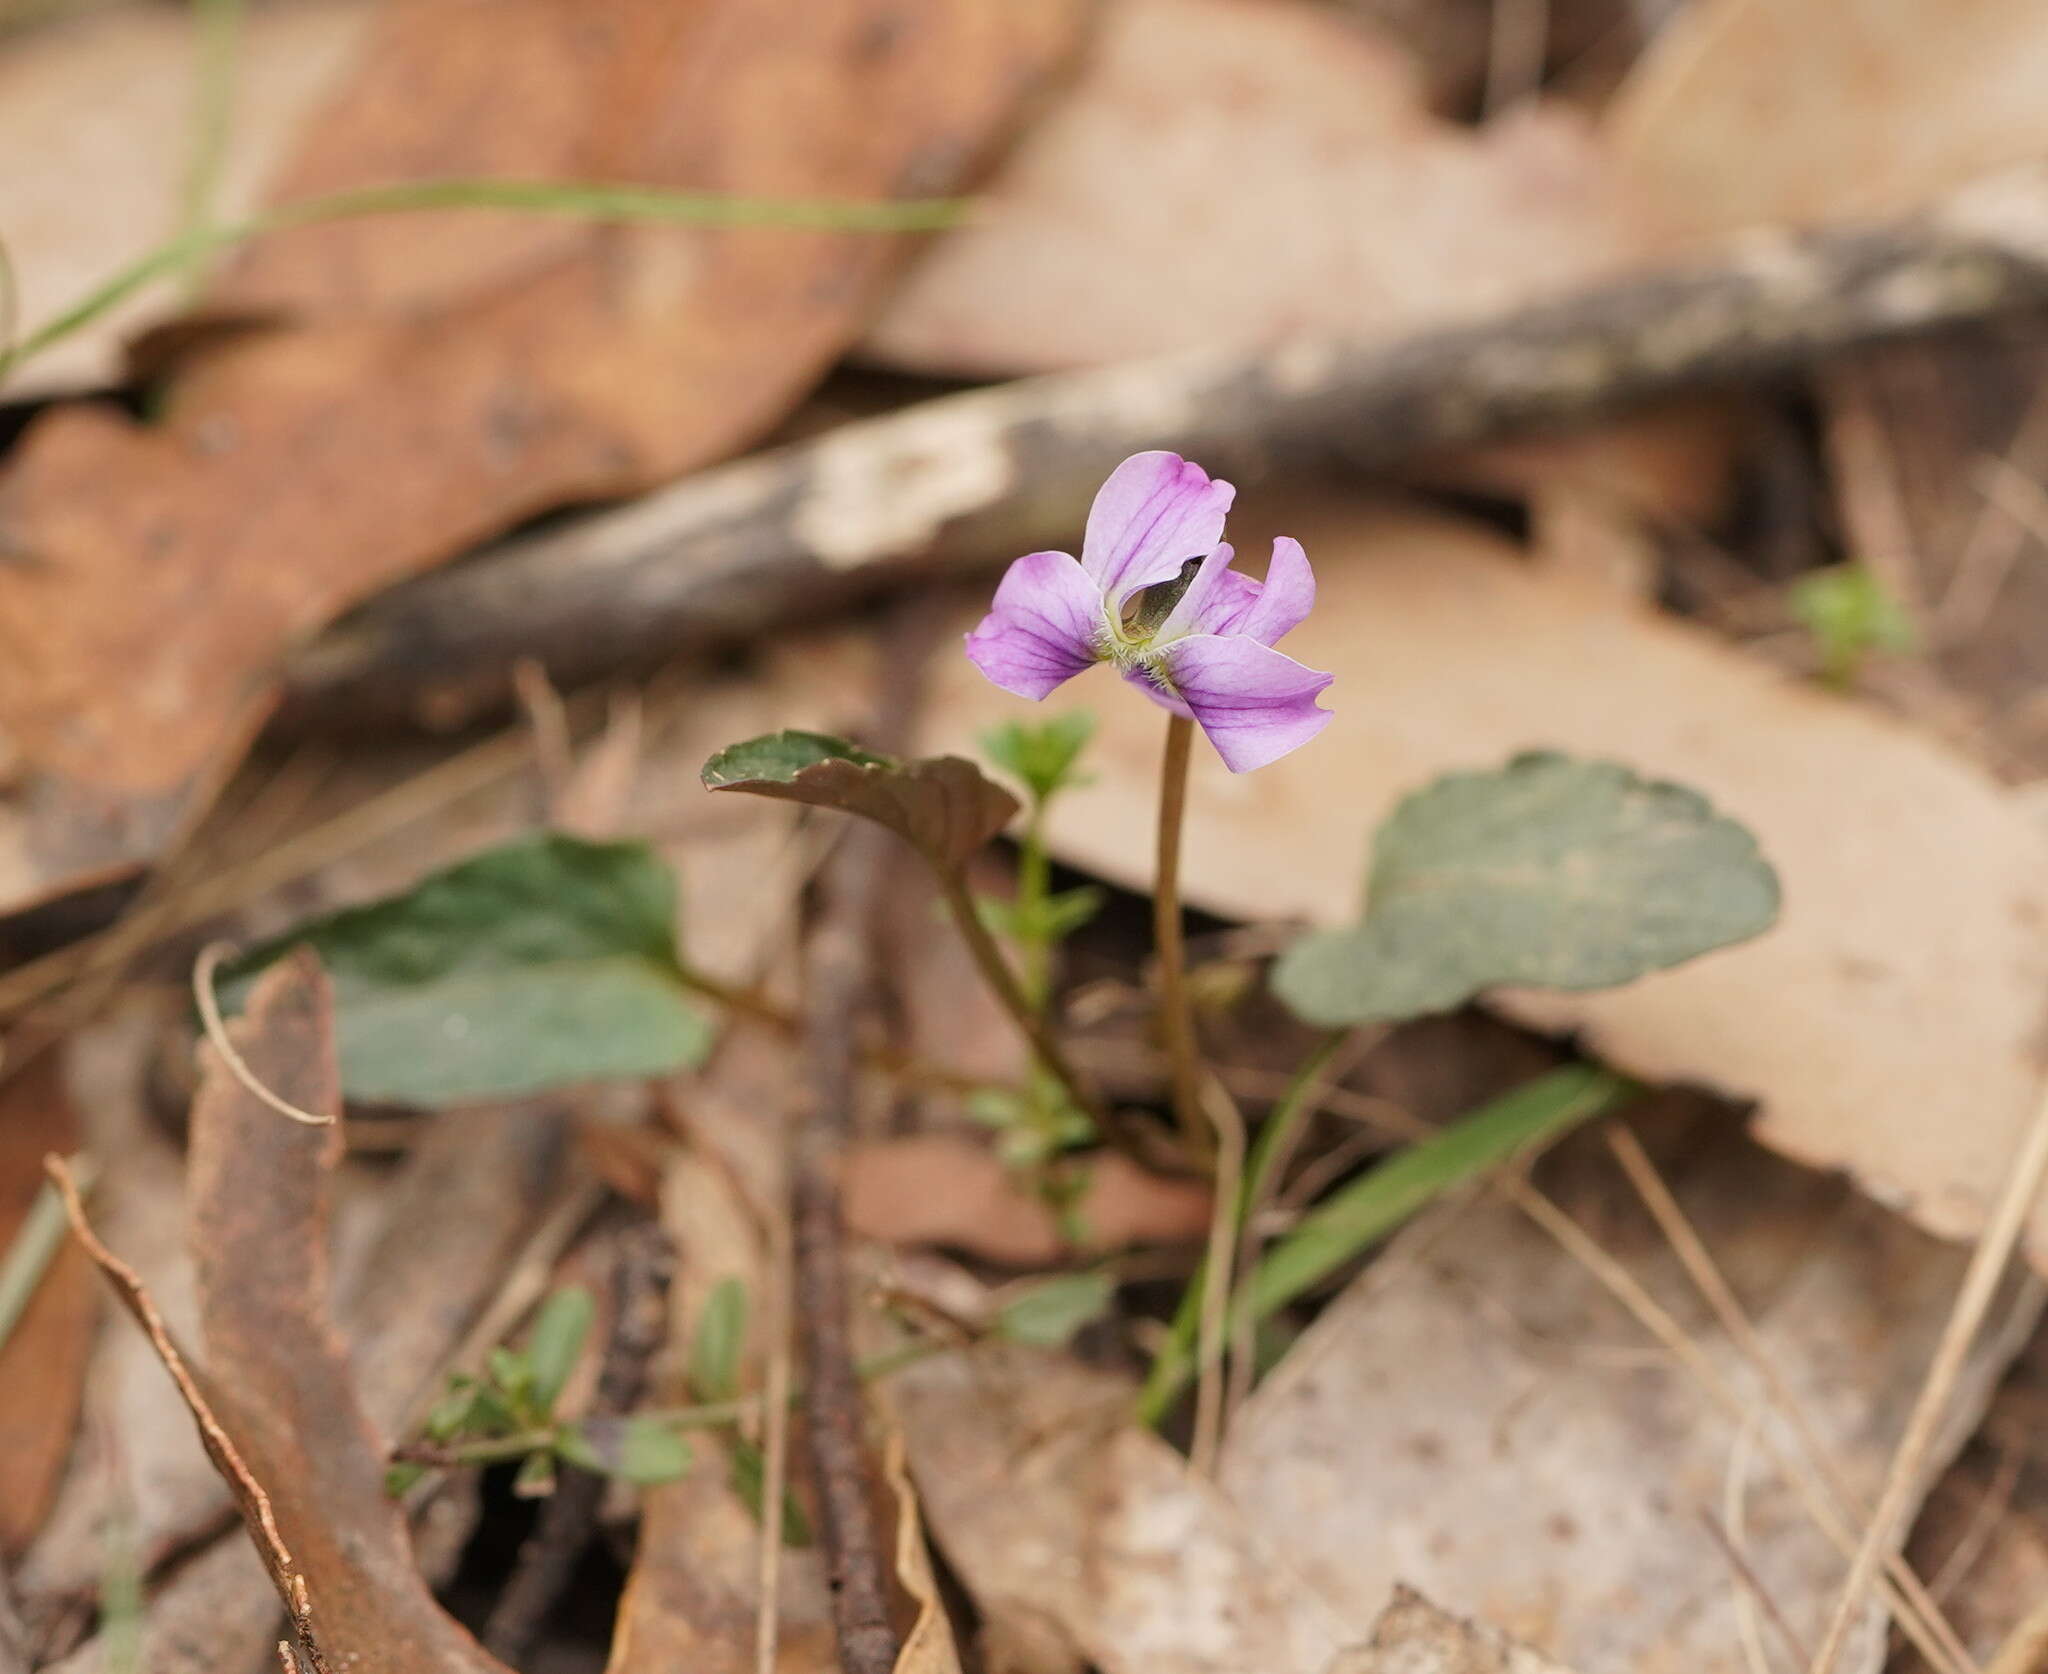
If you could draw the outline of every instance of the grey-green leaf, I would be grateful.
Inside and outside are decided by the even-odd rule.
[[[668,865],[645,843],[592,843],[556,833],[511,842],[430,876],[406,893],[309,922],[240,958],[223,973],[222,1002],[234,1006],[256,973],[291,946],[308,942],[318,950],[335,986],[343,1086],[351,1098],[434,1106],[515,1097],[577,1082],[664,1074],[700,1061],[712,1041],[712,1026],[684,989],[677,966],[675,884]]]
[[[1376,834],[1364,922],[1354,928],[1306,935],[1288,948],[1273,972],[1275,992],[1304,1020],[1328,1026],[1394,1020],[1451,1009],[1487,989],[1507,985],[1582,990],[1614,986],[1756,935],[1774,923],[1779,907],[1779,881],[1749,832],[1688,788],[1642,778],[1619,764],[1534,752],[1497,771],[1449,775],[1403,801]]]
[[[1059,1275],[1028,1287],[1001,1307],[994,1326],[998,1335],[1010,1341],[1041,1347],[1063,1347],[1085,1326],[1104,1315],[1114,1297],[1116,1288],[1113,1276],[1100,1270]]]
[[[694,1455],[687,1439],[669,1424],[649,1415],[629,1415],[621,1417],[595,1417],[565,1428],[558,1435],[556,1449],[560,1457],[579,1468],[624,1479],[641,1486],[653,1486],[683,1477],[690,1469]]]
[[[867,752],[842,739],[809,732],[783,731],[733,745],[709,759],[701,773],[707,789],[739,791],[836,810],[872,820],[904,837],[941,868],[955,872],[1006,825],[1020,808],[1016,798],[982,774],[972,762],[953,756],[902,760]]]

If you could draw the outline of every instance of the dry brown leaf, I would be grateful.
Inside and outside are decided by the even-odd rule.
[[[0,153],[23,161],[0,177],[0,237],[16,277],[19,328],[31,328],[58,314],[172,232],[183,199],[187,146],[196,118],[198,32],[188,9],[129,5],[7,41],[0,55]],[[221,221],[237,221],[255,210],[259,193],[306,119],[356,51],[375,8],[369,0],[292,0],[292,4],[249,8],[239,41],[229,139],[213,205]],[[12,399],[112,386],[123,381],[123,342],[139,324],[162,314],[172,301],[161,291],[141,296],[64,339],[6,381]]]
[[[1055,369],[1191,347],[1266,342],[1309,328],[1389,330],[1502,305],[1618,268],[1643,253],[1637,219],[1577,116],[1549,106],[1525,106],[1479,131],[1431,115],[1414,64],[1382,34],[1323,7],[1269,0],[1118,0],[1106,8],[1077,81],[1018,146],[988,188],[986,214],[947,236],[915,267],[866,343],[870,354],[908,369],[974,374]]]
[[[1392,1599],[1378,1619],[1370,1643],[1338,1654],[1324,1674],[1567,1674],[1558,1664],[1486,1626],[1442,1611],[1410,1587],[1396,1586]]]
[[[550,505],[635,492],[738,449],[770,428],[839,355],[910,246],[902,237],[762,228],[592,227],[572,220],[468,211],[307,227],[257,246],[210,294],[213,308],[283,322],[197,352],[173,378],[161,420],[145,428],[101,408],[60,408],[30,427],[0,483],[0,530],[14,561],[0,578],[0,723],[31,773],[0,846],[0,909],[145,859],[175,830],[260,714],[278,653],[357,599]],[[956,189],[1007,126],[1020,96],[1062,56],[1076,9],[1070,0],[1019,9],[996,0],[856,0],[668,6],[653,0],[507,0],[483,16],[468,0],[425,0],[385,11],[355,72],[307,133],[279,197],[424,176],[495,174],[867,200]]]
[[[68,1239],[57,1248],[35,1292],[0,1349],[0,1557],[16,1558],[40,1527],[56,1493],[78,1423],[97,1310],[97,1291],[89,1259]],[[70,1155],[80,1143],[79,1123],[64,1082],[62,1053],[51,1051],[16,1069],[0,1087],[0,1251],[10,1249],[43,1183],[42,1157],[51,1153]]]
[[[151,1338],[240,1506],[246,1526],[316,1668],[496,1671],[500,1668],[435,1602],[414,1565],[402,1513],[383,1487],[385,1449],[353,1395],[347,1351],[328,1314],[327,1225],[331,1175],[340,1155],[340,1130],[287,1123],[212,1060],[192,1114],[190,1176],[192,1240],[206,1359],[203,1369],[191,1366],[173,1342],[136,1274],[94,1239],[73,1194],[73,1226]],[[300,1108],[333,1108],[340,1102],[329,989],[315,958],[301,950],[264,975],[234,1033],[251,1075]]]
[[[1069,1243],[1050,1204],[998,1158],[985,1140],[938,1133],[857,1144],[847,1155],[842,1180],[845,1217],[851,1230],[884,1243],[952,1247],[1013,1266],[1039,1265],[1077,1254],[1121,1250],[1135,1245],[1192,1242],[1203,1238],[1209,1223],[1211,1194],[1201,1183],[1155,1176],[1119,1153],[1087,1159],[1081,1192],[1072,1209],[1082,1242]]]
[[[1678,13],[1641,59],[1608,114],[1607,131],[1617,163],[1641,191],[1641,203],[1675,236],[1709,240],[1754,223],[1846,220],[1902,211],[1987,169],[2036,158],[2048,145],[2048,31],[2033,0],[1702,0]]]
[[[1198,751],[1184,880],[1190,899],[1229,916],[1347,921],[1358,907],[1368,833],[1398,797],[1446,771],[1497,764],[1521,748],[1550,747],[1612,759],[1695,786],[1753,829],[1784,880],[1785,918],[1763,938],[1611,993],[1496,996],[1510,1014],[1543,1027],[1583,1031],[1589,1051],[1646,1079],[1702,1083],[1760,1101],[1760,1138],[1802,1162],[1851,1170],[1865,1189],[1942,1236],[1979,1228],[2036,1094],[2039,1030],[2048,993],[2048,902],[2038,837],[2016,804],[1978,769],[1895,723],[1761,666],[1700,630],[1521,568],[1510,545],[1475,526],[1358,499],[1301,497],[1284,506],[1246,504],[1232,521],[1241,551],[1283,531],[1301,538],[1317,567],[1323,597],[1286,649],[1337,677],[1328,699],[1338,718],[1313,745],[1256,774],[1235,779]],[[1090,755],[1096,782],[1061,800],[1051,830],[1063,857],[1121,883],[1144,886],[1161,727],[1157,715],[1099,675],[1061,700],[1095,707],[1103,725]],[[950,655],[936,668],[928,746],[963,748],[983,726],[1030,712]]]
[[[654,1398],[669,1404],[688,1402],[687,1357],[706,1303],[722,1281],[737,1280],[748,1298],[749,1339],[742,1358],[747,1386],[758,1389],[772,1292],[764,1217],[781,1202],[781,1145],[798,1102],[796,1067],[785,1044],[742,1032],[729,1040],[699,1086],[681,1100],[689,1142],[671,1152],[662,1186],[661,1220],[677,1250],[677,1275],[670,1294],[670,1342],[677,1346]],[[758,1590],[759,1524],[733,1484],[727,1446],[715,1431],[691,1436],[696,1462],[687,1477],[646,1491],[635,1558],[619,1608],[607,1669],[610,1674],[657,1674],[682,1667],[708,1674],[753,1674]],[[780,1674],[829,1674],[838,1666],[824,1571],[816,1550],[784,1548],[778,1594]]]
[[[893,1389],[925,1515],[943,1553],[985,1615],[1027,1614],[1054,1622],[1104,1674],[1320,1674],[1339,1647],[1365,1636],[1367,1617],[1348,1618],[1349,1600],[1320,1598],[1246,1527],[1222,1493],[1196,1477],[1169,1444],[1129,1421],[1134,1392],[1127,1383],[1060,1356],[994,1345],[925,1362],[897,1376]]]
[[[961,1659],[948,1612],[941,1598],[925,1541],[916,1492],[908,1473],[906,1448],[899,1428],[890,1430],[883,1449],[883,1467],[895,1528],[895,1579],[914,1612],[897,1660],[895,1674],[961,1674]]]
[[[326,1229],[330,1177],[340,1155],[339,1130],[288,1122],[251,1095],[210,1055],[192,1114],[189,1161],[190,1221],[210,1401],[256,1481],[267,1490],[277,1532],[306,1588],[322,1642],[337,1665],[363,1671],[471,1670],[494,1674],[498,1665],[437,1605],[415,1567],[402,1511],[384,1488],[386,1445],[357,1401],[346,1346],[329,1316]],[[256,983],[234,1038],[254,1077],[300,1109],[329,1110],[340,1105],[330,990],[316,959],[304,950],[288,956]]]
[[[1773,1613],[1815,1643],[1838,1594],[1843,1561],[1773,1466],[1756,1433],[1730,1421],[1585,1270],[1504,1199],[1466,1207],[1450,1226],[1419,1226],[1323,1312],[1246,1406],[1226,1442],[1220,1476],[1247,1520],[1323,1593],[1370,1608],[1405,1580],[1577,1667],[1744,1674],[1744,1611],[1778,1656]],[[1874,1496],[1968,1259],[1825,1178],[1760,1154],[1722,1107],[1675,1105],[1648,1131],[1685,1209],[1750,1312],[1777,1366],[1860,1497]],[[1595,1135],[1566,1146],[1538,1180],[1694,1333],[1729,1384],[1760,1400],[1742,1355],[1707,1321],[1689,1284]],[[1960,1445],[2041,1309],[2038,1281],[2016,1285],[1974,1359],[1946,1430],[1945,1451]],[[1738,1547],[1770,1603],[1757,1605],[1713,1526]],[[1881,1666],[1882,1634],[1865,1634],[1856,1667]],[[1787,1445],[1790,1432],[1760,1404],[1755,1421]]]

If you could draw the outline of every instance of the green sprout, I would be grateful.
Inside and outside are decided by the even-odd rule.
[[[1918,640],[1911,615],[1871,568],[1851,561],[1810,572],[1791,584],[1787,600],[1793,615],[1809,633],[1817,651],[1822,679],[1840,689],[1852,688],[1871,654],[1911,652]]]

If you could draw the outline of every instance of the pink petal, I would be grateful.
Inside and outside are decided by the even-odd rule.
[[[1189,637],[1167,647],[1162,657],[1169,680],[1226,765],[1232,772],[1246,772],[1268,764],[1312,739],[1334,717],[1316,705],[1315,698],[1331,684],[1334,676],[1307,668],[1291,658],[1246,636],[1202,636]]]
[[[1302,621],[1312,609],[1317,591],[1313,574],[1300,542],[1288,537],[1276,538],[1263,587],[1255,595],[1249,609],[1226,629],[1208,630],[1242,635],[1270,647]]]
[[[995,593],[990,613],[966,638],[966,654],[993,683],[1020,696],[1038,700],[1100,659],[1098,642],[1105,629],[1102,597],[1097,587],[1070,554],[1048,551],[1023,556],[1011,563]]]
[[[1156,451],[1133,455],[1116,468],[1096,495],[1087,522],[1081,563],[1116,612],[1136,589],[1174,578],[1188,559],[1211,553],[1221,540],[1225,517],[1236,492],[1230,483],[1211,479],[1203,469],[1170,452]]]
[[[1276,540],[1264,584],[1229,567],[1233,549],[1224,544],[1207,560],[1157,634],[1161,642],[1192,634],[1241,635],[1270,647],[1308,615],[1316,595],[1313,575],[1299,542],[1285,536]]]

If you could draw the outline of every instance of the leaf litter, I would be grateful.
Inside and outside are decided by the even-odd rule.
[[[877,1109],[853,1153],[857,1173],[923,1149],[938,1164],[860,1226],[906,1247],[933,1241],[999,1263],[1061,1267],[1041,1295],[995,1304],[981,1279],[932,1280],[923,1301],[962,1341],[1013,1319],[1076,1350],[940,1352],[899,1378],[900,1432],[940,1547],[990,1667],[1603,1667],[1617,1636],[1641,1636],[1619,1659],[1656,1667],[1798,1662],[1835,1602],[1842,1541],[1778,1477],[1773,1449],[1797,1450],[1753,1363],[1719,1335],[1615,1191],[1592,1134],[1568,1141],[1537,1173],[1598,1240],[1563,1257],[1522,1219],[1544,1200],[1510,1176],[1402,1231],[1391,1249],[1327,1301],[1364,1236],[1354,1228],[1278,1326],[1306,1334],[1248,1399],[1241,1387],[1218,1486],[1128,1421],[1156,1275],[1186,1272],[1185,1253],[1126,1247],[1199,1231],[1230,1196],[1123,1160],[1094,1165],[1098,1190],[1115,1168],[1141,1190],[1178,1194],[1173,1222],[1119,1236],[1107,1213],[1075,1225],[1043,1193],[1054,1177],[1000,1163],[966,1123],[946,1068],[950,1026],[988,1030],[986,1002],[949,1004],[946,978],[901,1015],[875,1018],[872,1060],[906,1072],[892,1114]],[[1455,988],[1649,1078],[1702,1081],[1760,1101],[1758,1134],[1793,1156],[1847,1167],[1864,1187],[1943,1231],[1981,1223],[2031,1075],[2040,881],[2024,804],[1911,728],[1763,674],[1707,634],[1659,621],[1642,604],[1668,555],[1672,507],[1693,494],[1684,518],[1711,519],[1728,437],[1680,423],[1699,455],[1611,515],[1600,474],[1623,460],[1636,438],[1571,440],[1457,465],[1433,480],[1529,498],[1540,568],[1518,568],[1514,546],[1441,514],[1353,498],[1296,501],[1288,532],[1307,531],[1325,585],[1309,653],[1339,668],[1354,735],[1332,732],[1344,770],[1284,764],[1256,784],[1200,781],[1186,883],[1196,904],[1254,922],[1198,973],[1213,1037],[1284,1064],[1309,1037],[1246,1001],[1279,919],[1353,923],[1365,866],[1364,822],[1444,774],[1483,774],[1531,745],[1699,785],[1785,875],[1789,916],[1763,938],[1612,995],[1562,996],[1501,986],[1557,972],[1555,963],[1462,965]],[[1308,10],[1155,2],[1106,7],[1104,44],[1029,135],[982,223],[946,241],[900,296],[941,354],[988,354],[978,370],[1010,370],[1068,332],[1113,323],[1077,354],[1123,356],[1150,332],[1290,326],[1304,261],[1145,291],[1127,271],[1174,272],[1175,260],[1063,263],[1055,284],[1034,271],[1111,132],[1130,179],[1204,155],[1256,184],[1212,207],[1237,219],[1280,210],[1281,239],[1300,222],[1282,189],[1326,195],[1334,205],[1379,173],[1463,206],[1408,243],[1375,239],[1380,266],[1413,266],[1386,296],[1348,271],[1310,298],[1398,322],[1403,310],[1469,307],[1487,288],[1563,283],[1639,254],[1653,231],[1608,151],[1753,52],[1763,12],[1697,0],[1652,48],[1605,132],[1545,96],[1466,135],[1428,111],[1423,82],[1475,86],[1470,64],[1416,66],[1368,26],[1334,34]],[[842,639],[779,647],[766,673],[688,677],[682,705],[749,717],[621,729],[573,788],[564,748],[546,751],[546,799],[592,845],[650,832],[684,864],[681,950],[754,1006],[700,1074],[652,1090],[566,1088],[539,1125],[570,1112],[580,1151],[611,1157],[608,1175],[658,1193],[684,1257],[669,1358],[671,1400],[735,1387],[754,1415],[694,1449],[726,1466],[649,1490],[612,1655],[614,1667],[677,1660],[751,1667],[765,1572],[786,1667],[833,1667],[821,1574],[807,1549],[762,1546],[757,1461],[762,1380],[774,1390],[778,1277],[772,1247],[789,1117],[802,1100],[786,1071],[796,900],[826,837],[792,810],[730,804],[707,811],[662,789],[686,783],[711,746],[791,723],[836,730],[863,713],[872,681]],[[1747,1148],[1725,1109],[1671,1149],[1638,1117],[1824,1443],[1840,1451],[1853,1543],[1962,1259],[1838,1187]],[[273,309],[286,321],[263,338],[197,335],[160,343],[179,400],[191,411],[316,319],[383,331],[377,309],[471,311],[466,287],[491,262],[546,267],[584,236],[557,223],[473,222],[475,245],[408,243],[398,223],[307,232],[272,248],[321,252],[319,263],[259,251],[215,292],[222,322]],[[531,826],[530,784],[470,798],[457,817],[389,838],[260,904],[239,933],[284,935],[467,864],[489,866]],[[432,1205],[469,1188],[479,1209],[546,1148],[491,1150],[499,1175],[462,1171],[464,1123],[518,1119],[484,1109],[432,1121],[355,1106],[350,1142],[412,1146],[412,1210],[341,1227],[338,1292],[375,1273],[401,1293],[433,1244]],[[114,875],[190,823],[187,783],[158,796],[83,796],[48,776],[22,782],[35,840],[14,843],[9,890],[26,901],[53,882]],[[1370,1071],[1318,1092],[1301,1119],[1326,1212],[1388,1174],[1355,1117],[1412,1140],[1400,1108],[1349,1090],[1428,1074],[1403,1061],[1477,1055],[1488,1025],[1471,1014],[1364,1049]],[[1053,851],[1085,876],[1138,883],[1153,730],[1112,711],[1090,754],[1097,781],[1055,812]],[[1090,899],[1107,921],[1060,956],[1098,974],[1059,996],[1065,1022],[1093,1014],[1089,1076],[1159,1097],[1158,1049],[1132,1021],[1151,1011],[1147,973],[1135,968],[1115,897]],[[260,1646],[278,1607],[250,1589],[248,1549],[215,1540],[155,1588],[150,1666],[176,1667],[210,1627]],[[957,1668],[901,1472],[877,1436],[905,1633],[901,1667]],[[1526,235],[1558,210],[1522,172],[1545,159],[1595,201],[1590,235],[1564,207],[1552,269],[1528,239],[1443,282],[1443,250],[1495,220]],[[406,1348],[358,1369],[363,1410],[418,1410],[422,1370],[460,1359],[418,1306],[394,1315]],[[601,1229],[562,1265],[559,1245],[521,1267],[462,1352],[520,1339],[518,1313],[607,1245]],[[2035,1303],[2025,1289],[1971,1363],[1939,1454],[1969,1429]],[[941,663],[928,709],[939,743],[958,750],[1000,712]],[[1933,103],[1956,103],[1987,40],[2027,46],[2026,29],[1992,7],[1971,12]],[[1247,1259],[1311,1247],[1321,1211],[1284,1197],[1248,1226]],[[1840,451],[1831,463],[1857,538],[1882,529],[1886,484]],[[1489,110],[1557,54],[1502,35],[1483,71]],[[492,1491],[458,1472],[433,1503],[459,1552]],[[1182,102],[1132,126],[1145,87],[1179,66],[1231,95]],[[1204,223],[1186,186],[1161,192],[1162,250]],[[1653,1318],[1697,1334],[1690,1384],[1652,1348]],[[1983,155],[1970,134],[1895,200],[1912,202]],[[1966,1540],[2024,1571],[2024,1541],[2002,1517]],[[892,926],[893,960],[930,960],[930,902],[916,932]],[[1403,1449],[1410,1406],[1465,1444]],[[72,1660],[79,1667],[124,1666],[113,1622]],[[401,753],[350,764],[340,797],[389,777]],[[1682,53],[1692,78],[1665,107],[1642,93]],[[1314,217],[1339,244],[1359,227],[1378,235],[1384,211]],[[962,826],[955,869],[1011,809]],[[203,798],[240,746],[240,720],[201,775]],[[948,300],[970,254],[1012,254]],[[1627,1320],[1612,1305],[1616,1272],[1647,1286]],[[1580,66],[1574,96],[1595,103],[1610,68]],[[376,142],[432,129],[432,99]],[[1014,1046],[987,1056],[1007,1081],[1029,1074]],[[607,1500],[605,1536],[633,1527],[634,1506]],[[1868,1114],[1912,1108],[1935,1114],[1915,1131]],[[1318,811],[1341,793],[1349,824],[1319,831]],[[300,1399],[289,1375],[259,1367],[259,1385]],[[504,1227],[531,1225],[546,1194],[517,1205]],[[1875,1666],[1875,1631],[1862,1631],[1851,1666]],[[1667,194],[1663,209],[1696,214],[1706,195]],[[421,1571],[445,1576],[422,1523]],[[916,1287],[877,1283],[893,1313]],[[784,1517],[806,1523],[803,1472]],[[1758,996],[1777,999],[1771,1030],[1756,1028]],[[1878,39],[1880,8],[1859,8],[1857,27]],[[1313,124],[1331,154],[1301,162]],[[1400,894],[1375,886],[1366,923]],[[308,147],[300,172],[341,165]],[[1876,567],[1890,581],[1903,569],[1892,547]],[[1396,1585],[1418,1580],[1449,1614]]]

